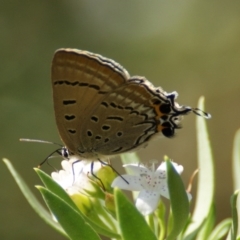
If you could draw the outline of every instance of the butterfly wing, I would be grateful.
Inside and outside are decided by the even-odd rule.
[[[53,98],[56,122],[62,140],[70,151],[71,153],[82,155],[87,158],[92,156],[86,155],[91,147],[89,146],[85,147],[84,138],[81,134],[86,125],[89,120],[91,109],[105,98],[106,94],[112,91],[125,83],[129,76],[128,72],[118,64],[111,60],[102,57],[102,56],[85,51],[73,49],[59,49],[55,54],[52,63],[52,80]],[[90,152],[89,155],[93,155]]]
[[[145,145],[155,137],[163,134],[166,136],[170,137],[174,135],[174,129],[178,127],[181,116],[185,114],[189,111],[188,108],[178,106],[174,101],[177,93],[168,94],[160,88],[156,88],[146,79],[142,77],[132,77],[127,80],[126,84],[122,85],[109,94],[92,109],[89,120],[86,125],[82,130],[81,135],[88,144],[87,145],[92,147],[92,151],[96,152],[99,155],[113,155],[133,150]],[[98,122],[92,120],[91,116],[97,116]]]
[[[175,101],[177,93],[166,93],[160,88],[155,88],[148,80],[143,77],[130,77],[126,70],[113,60],[105,58],[99,55],[84,51],[73,49],[60,49],[55,53],[52,64],[52,83],[55,114],[57,126],[61,137],[66,146],[72,154],[75,154],[87,159],[96,159],[129,151],[145,145],[152,139],[160,133],[168,137],[173,136],[175,128],[178,128],[182,116],[193,110],[191,108],[178,105]]]

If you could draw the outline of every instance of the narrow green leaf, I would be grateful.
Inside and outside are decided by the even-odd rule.
[[[56,195],[71,206],[73,208],[77,211],[82,215],[82,214],[70,197],[62,187],[58,184],[47,174],[41,170],[37,168],[34,169],[46,187],[49,191]]]
[[[155,235],[156,236],[158,236],[158,233],[156,232],[155,217],[153,213],[151,214],[150,214],[146,216],[145,215],[145,220],[148,225]]]
[[[231,239],[236,239],[238,231],[238,217],[237,204],[239,192],[239,190],[237,190],[231,197],[231,202],[232,218],[232,224],[231,235]]]
[[[215,215],[216,217],[215,207],[213,203],[212,206],[209,212],[208,216],[204,222],[203,223],[201,229],[199,229],[196,239],[199,240],[205,239],[209,239],[209,235],[212,233],[215,222]]]
[[[103,222],[100,223],[102,223],[101,226],[97,223],[93,221],[89,218],[83,215],[76,205],[75,204],[70,197],[63,188],[56,183],[50,176],[41,170],[39,169],[35,169],[36,172],[41,179],[44,184],[49,191],[56,195],[61,199],[71,206],[74,209],[83,217],[85,221],[89,223],[94,229],[96,231],[100,234],[104,235],[109,237],[118,239],[119,237],[119,235],[115,232],[113,232],[109,229],[103,226]]]
[[[210,236],[206,239],[211,240],[216,240],[220,239],[219,240],[224,238],[224,236],[226,236],[231,226],[232,222],[233,221],[229,218],[230,219],[226,219],[219,223],[212,232]],[[236,239],[235,237],[234,240]]]
[[[236,133],[234,138],[233,151],[233,186],[234,190],[240,190],[240,173],[239,175],[240,169],[240,128]],[[240,215],[240,198],[238,198],[237,201],[237,208],[239,213],[237,214]],[[238,221],[238,228],[237,235],[239,235],[240,233],[240,221]]]
[[[196,238],[196,237],[203,227],[205,223],[206,220],[204,220],[201,225],[189,234],[187,236],[183,236],[183,237],[179,239],[188,240],[195,240]]]
[[[213,202],[214,192],[214,171],[213,160],[206,124],[206,120],[202,117],[197,117],[197,133],[198,155],[198,165],[199,169],[198,180],[198,185],[196,202],[194,212],[192,218],[192,223],[187,227],[186,235],[190,234],[200,227],[207,217],[209,213]],[[204,110],[204,99],[202,96],[199,101],[198,108]]]
[[[116,206],[117,216],[122,234],[121,233],[123,240],[153,240],[157,240],[157,239],[146,222],[144,218],[141,214],[135,207],[124,195],[120,190],[115,188],[114,190],[114,194],[116,202]]]
[[[87,221],[90,225],[97,233],[110,238],[117,239],[121,239],[120,235],[116,232],[114,232],[110,231],[105,228],[102,227],[98,225],[90,219],[88,217],[86,223]],[[85,219],[86,221],[86,218]]]
[[[240,169],[240,128],[236,133],[234,138],[233,151],[233,178],[234,190],[240,190],[240,173],[239,175]]]
[[[79,211],[77,211],[73,208],[67,203],[49,190],[43,187],[39,186],[38,188],[42,195],[49,208],[68,235],[72,240],[84,240],[88,239],[95,240],[100,240],[99,236],[96,233],[89,225],[79,213]]]
[[[49,225],[57,231],[63,235],[66,236],[66,234],[65,232],[59,224],[54,221],[53,220],[51,215],[50,214],[41,204],[36,198],[27,185],[22,178],[14,168],[10,161],[6,159],[3,159],[4,162],[8,168],[13,177],[20,189],[23,194],[31,206],[42,219]]]
[[[164,203],[162,202],[164,201],[160,201],[160,202],[156,211],[155,210],[155,214],[156,214],[159,226],[159,233],[158,240],[163,240],[166,232],[166,217],[165,219],[166,213],[166,208]]]
[[[176,238],[184,228],[184,227],[187,222],[189,214],[189,202],[187,194],[184,185],[180,176],[175,169],[172,164],[169,160],[166,161],[167,167],[167,178],[170,197],[170,200],[172,212],[172,220],[173,220],[171,232],[167,235],[167,240],[177,239]]]

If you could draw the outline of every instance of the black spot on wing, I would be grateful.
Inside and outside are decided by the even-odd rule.
[[[123,121],[124,119],[122,117],[118,116],[111,116],[107,117],[108,120],[112,120]]]
[[[74,115],[65,115],[65,119],[69,121],[75,119],[77,117]]]
[[[68,132],[72,134],[75,134],[76,132],[76,130],[72,129],[68,129]]]
[[[63,104],[66,105],[76,104],[76,100],[63,100]]]

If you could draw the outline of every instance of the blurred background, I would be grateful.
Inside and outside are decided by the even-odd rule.
[[[91,51],[113,59],[125,67],[131,75],[146,76],[154,85],[163,87],[164,90],[170,92],[176,90],[179,94],[178,103],[195,107],[200,96],[205,95],[206,111],[212,113],[212,119],[207,122],[216,166],[216,191],[215,198],[217,213],[217,223],[230,215],[230,196],[233,192],[231,170],[232,149],[234,134],[240,126],[240,13],[240,2],[219,0],[208,1],[192,0],[181,1],[171,0],[133,1],[125,2],[105,0],[53,1],[9,1],[0,2],[0,55],[1,59],[0,70],[1,75],[0,84],[0,156],[8,158],[14,165],[38,198],[41,200],[41,196],[34,186],[41,183],[33,170],[56,147],[45,144],[18,142],[21,137],[60,142],[54,118],[50,78],[51,61],[55,50],[62,47],[76,48]],[[1,191],[0,238],[8,240],[13,239],[64,239],[42,221],[27,203],[4,164],[1,162],[0,173]],[[159,139],[145,149],[138,151],[143,162],[153,159],[161,160],[165,154],[184,167],[183,178],[186,185],[192,173],[197,167],[195,123],[196,117],[192,114],[184,119],[183,126],[174,139]],[[42,168],[49,173],[52,169],[46,165]],[[118,157],[112,161],[114,166],[118,166]],[[195,180],[194,187],[198,184]]]

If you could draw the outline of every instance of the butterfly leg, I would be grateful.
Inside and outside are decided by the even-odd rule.
[[[104,191],[106,191],[105,187],[101,179],[95,175],[93,171],[94,167],[94,161],[92,161],[91,164],[91,172],[92,176],[99,180],[102,186]]]
[[[73,183],[74,185],[75,177],[74,164],[75,164],[81,161],[82,160],[77,160],[73,162],[72,165],[73,181],[72,185]]]
[[[116,174],[117,172],[117,175],[121,177],[128,185],[129,183],[116,169],[112,167],[112,165],[108,163],[104,162],[99,159],[98,160],[102,165],[109,166]]]

